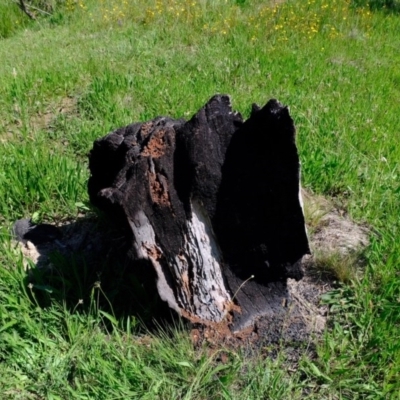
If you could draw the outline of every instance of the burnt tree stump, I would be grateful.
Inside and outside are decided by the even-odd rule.
[[[90,177],[88,187],[91,202],[128,228],[132,254],[135,259],[147,260],[150,269],[155,271],[159,295],[176,312],[194,322],[207,323],[231,321],[233,330],[244,328],[260,316],[272,317],[280,311],[287,298],[286,278],[302,278],[301,259],[309,250],[300,194],[300,165],[295,140],[295,127],[288,109],[275,100],[271,100],[262,108],[254,105],[249,119],[245,121],[239,113],[233,111],[228,95],[216,95],[188,121],[159,117],[144,123],[135,123],[119,129],[95,141],[89,157]]]

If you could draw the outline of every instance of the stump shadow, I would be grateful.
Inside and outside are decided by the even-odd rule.
[[[26,244],[21,243],[21,250],[31,266],[25,279],[26,285],[30,285],[40,306],[47,307],[54,301],[65,305],[68,310],[78,310],[82,312],[89,312],[94,309],[105,311],[120,320],[133,316],[144,328],[152,330],[169,323],[175,322],[178,317],[158,295],[155,272],[150,263],[146,261],[134,261],[129,252],[131,233],[122,229],[103,215],[99,217],[93,215],[81,218],[58,227],[61,232],[60,238],[36,244],[34,238]]]

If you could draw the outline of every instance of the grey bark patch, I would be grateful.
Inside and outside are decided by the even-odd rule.
[[[53,241],[62,238],[62,232],[56,227],[52,225],[48,224],[35,224],[29,219],[20,219],[15,222],[12,229],[12,233],[15,240],[19,241],[26,244],[29,241],[35,245],[39,245],[44,243]]]
[[[18,219],[14,224],[12,228],[12,234],[14,239],[21,242],[26,243],[27,241],[24,237],[26,233],[28,233],[31,228],[32,228],[32,224],[30,219]]]

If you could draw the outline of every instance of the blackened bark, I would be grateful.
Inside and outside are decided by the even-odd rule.
[[[136,123],[120,129],[95,142],[89,160],[91,175],[89,182],[89,193],[92,203],[117,218],[130,229],[133,253],[136,258],[148,260],[156,272],[159,295],[177,312],[193,321],[204,322],[219,322],[234,314],[234,329],[240,329],[260,315],[272,315],[278,312],[286,297],[286,277],[301,279],[300,260],[309,250],[300,198],[300,166],[295,141],[295,128],[288,109],[275,100],[271,100],[262,108],[255,106],[249,119],[244,122],[240,114],[232,112],[229,96],[216,95],[189,122],[160,117],[145,123]]]

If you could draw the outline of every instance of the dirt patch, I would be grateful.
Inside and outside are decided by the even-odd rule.
[[[28,122],[30,133],[33,134],[41,130],[45,130],[51,128],[54,121],[60,115],[73,115],[77,114],[77,99],[74,97],[64,97],[58,101],[47,106],[44,111],[38,112],[31,116]],[[21,132],[20,132],[24,119],[21,108],[16,103],[14,106],[14,118],[9,122],[4,124],[3,131],[0,135],[0,142],[6,143],[20,136]]]
[[[333,210],[322,217],[319,225],[313,234],[312,237],[311,243],[313,251],[325,252],[327,253],[338,252],[343,255],[355,252],[367,246],[369,242],[368,236],[370,232],[366,226],[358,225],[345,216],[341,215],[340,211],[336,210]]]
[[[64,97],[54,104],[49,105],[44,112],[39,113],[31,117],[30,122],[30,127],[35,131],[47,129],[49,128],[56,117],[60,115],[71,115],[76,113],[77,107],[77,99],[74,97]]]

